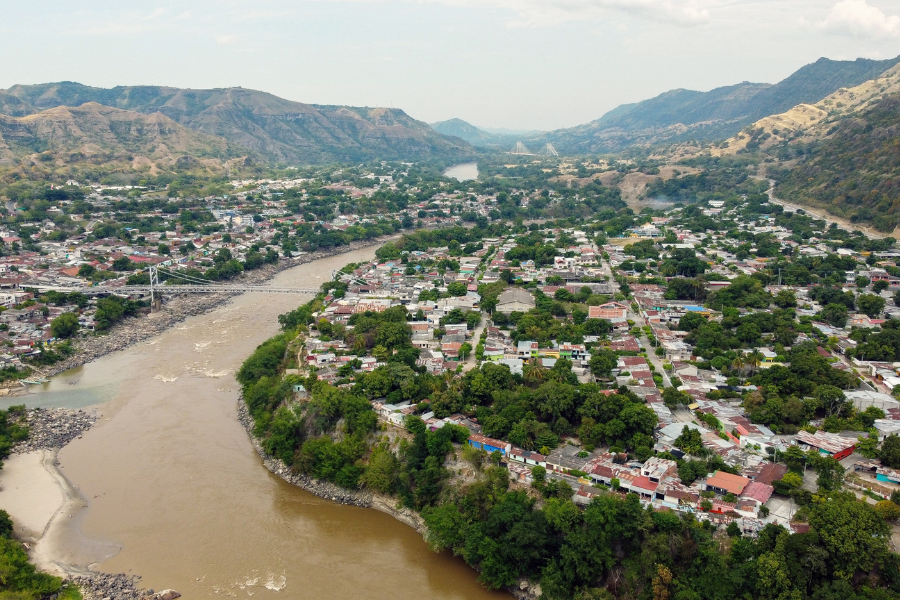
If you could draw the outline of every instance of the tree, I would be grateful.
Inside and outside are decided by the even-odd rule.
[[[876,513],[886,521],[895,521],[900,518],[900,506],[899,506],[890,500],[882,500],[877,503],[874,508]]]
[[[878,280],[873,283],[872,286],[874,292],[880,295],[881,293],[889,288],[889,282],[884,280]]]
[[[226,263],[233,258],[231,251],[227,248],[220,248],[216,253],[213,258],[214,262],[218,265]]]
[[[673,387],[668,387],[663,390],[662,397],[666,406],[671,409],[675,409],[679,404],[686,405],[691,403],[693,399],[690,395],[680,391]]]
[[[825,410],[828,416],[839,413],[844,409],[847,404],[847,400],[842,390],[832,385],[820,385],[816,390],[815,397],[821,407]]]
[[[792,308],[797,306],[797,302],[795,293],[793,290],[783,289],[776,294],[774,300],[775,305],[783,309]]]
[[[92,276],[96,272],[96,268],[92,265],[88,264],[82,264],[79,268],[78,275],[81,277],[88,278]]]
[[[858,289],[863,289],[868,286],[870,281],[867,277],[860,275],[855,278],[855,283]]]
[[[472,350],[472,345],[468,342],[464,342],[459,349],[459,358],[463,361],[467,359]]]
[[[448,292],[451,296],[458,297],[465,296],[467,292],[467,285],[463,282],[455,281],[448,284],[447,288]]]
[[[693,455],[701,455],[704,450],[703,441],[700,433],[697,429],[693,429],[685,425],[682,430],[681,434],[673,442],[674,446],[684,451],[685,453]]]
[[[802,473],[808,460],[807,456],[799,446],[795,445],[791,445],[787,449],[782,455],[782,456],[787,467],[792,471],[796,473]]]
[[[882,462],[888,466],[895,469],[900,468],[900,436],[893,434],[889,434],[882,443],[879,453],[879,457]]]
[[[848,310],[846,306],[842,304],[833,303],[825,306],[819,313],[819,317],[829,324],[836,327],[843,327],[846,325],[848,316]]]
[[[375,358],[381,362],[387,361],[390,356],[390,352],[385,346],[381,345],[376,345],[372,350],[372,354]]]
[[[537,358],[532,358],[523,367],[523,374],[526,381],[535,385],[538,385],[543,382],[546,376],[547,369],[545,369]]]
[[[118,258],[113,261],[111,266],[112,270],[117,271],[127,271],[133,269],[133,264],[129,257],[123,256]]]
[[[610,377],[612,369],[615,369],[618,363],[618,357],[616,353],[608,350],[599,350],[593,351],[589,364],[592,374],[596,377]]]
[[[856,446],[856,451],[865,457],[872,459],[876,458],[878,454],[878,450],[877,446],[878,442],[877,438],[872,436],[859,436]]]
[[[853,498],[830,501],[815,505],[810,512],[809,523],[819,536],[822,545],[828,552],[838,578],[849,579],[859,572],[868,573],[875,565],[875,560],[887,550],[889,527],[872,507]]]
[[[411,344],[411,327],[404,322],[382,322],[378,327],[376,338],[376,343],[383,346],[388,349],[394,349]]]
[[[366,486],[383,494],[394,493],[400,468],[400,463],[396,456],[385,441],[374,449],[366,467],[365,472],[361,481]]]
[[[813,456],[813,467],[817,474],[817,484],[820,490],[831,491],[839,489],[843,481],[844,475],[844,467],[835,458],[828,456]]]
[[[751,372],[758,370],[762,362],[763,356],[758,350],[754,350],[754,351],[748,354],[746,358],[746,364],[751,368]]]
[[[66,312],[54,319],[51,323],[51,330],[54,337],[66,339],[72,337],[78,330],[80,326],[77,315],[71,312]]]
[[[857,302],[859,310],[871,318],[876,318],[883,312],[886,303],[885,299],[880,296],[865,294],[858,297]]]
[[[166,255],[166,256],[171,254],[171,251],[169,246],[163,243],[160,243],[157,250],[159,255]]]

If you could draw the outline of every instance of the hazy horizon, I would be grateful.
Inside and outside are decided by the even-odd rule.
[[[227,2],[155,2],[136,10],[105,0],[71,6],[57,1],[38,6],[20,4],[6,7],[0,47],[13,58],[0,73],[0,87],[56,81],[76,81],[90,86],[147,85],[200,88],[241,86],[260,90],[303,103],[396,107],[427,123],[459,118],[485,129],[547,130],[587,123],[621,104],[643,100],[675,88],[705,90],[746,81],[774,83],[823,56],[834,59],[889,58],[900,54],[900,6],[883,0],[802,0],[789,3],[757,0],[548,0],[359,0]]]

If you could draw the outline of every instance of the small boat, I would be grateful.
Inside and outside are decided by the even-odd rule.
[[[49,380],[45,378],[40,378],[38,379],[23,379],[22,381],[23,383],[32,385],[37,384],[47,383]]]

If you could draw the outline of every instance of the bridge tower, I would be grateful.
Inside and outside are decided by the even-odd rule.
[[[157,294],[156,289],[159,285],[158,278],[158,270],[155,264],[149,267],[151,302],[151,312],[159,312],[161,309],[161,298],[157,299]]]
[[[533,155],[522,142],[518,141],[514,147],[510,152],[510,154],[517,155]]]
[[[558,157],[559,155],[557,151],[551,143],[547,143],[541,152],[541,155]]]

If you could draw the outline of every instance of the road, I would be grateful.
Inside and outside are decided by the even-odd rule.
[[[889,236],[883,234],[873,233],[871,228],[849,223],[848,221],[830,215],[826,212],[818,212],[811,209],[810,207],[791,203],[775,198],[774,194],[775,180],[769,179],[770,188],[766,191],[770,203],[779,205],[794,211],[798,210],[802,210],[807,214],[817,219],[823,220],[829,224],[834,223],[840,228],[849,231],[858,230],[862,232],[868,237],[875,239],[882,239]]]
[[[668,374],[663,367],[661,359],[655,355],[655,349],[642,329],[639,339],[641,344],[646,351],[648,362],[654,365],[656,372],[662,375],[664,387],[672,387],[672,383]],[[629,308],[628,312],[629,318],[635,322],[636,326],[642,327],[648,324],[641,314],[635,313]]]
[[[668,374],[663,367],[662,361],[655,354],[655,349],[642,329],[638,339],[643,348],[647,351],[647,361],[656,368],[656,372],[662,375],[664,387],[673,387]],[[649,324],[640,312],[635,313],[630,306],[630,301],[624,302],[629,306],[627,310],[627,318],[633,321],[637,326],[643,327]],[[605,274],[614,282],[613,273],[608,262],[601,261]]]
[[[472,346],[473,350],[467,358],[465,363],[463,366],[463,372],[467,372],[472,369],[477,367],[477,360],[475,356],[475,350],[486,325],[486,317],[483,316],[482,320],[474,331],[474,335],[469,342]]]

